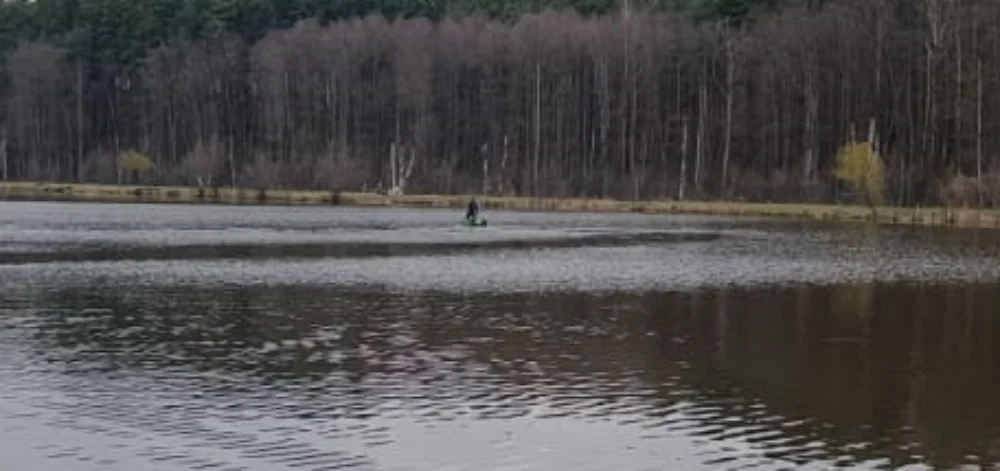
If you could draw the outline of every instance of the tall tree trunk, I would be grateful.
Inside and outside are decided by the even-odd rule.
[[[815,139],[816,130],[815,129],[818,111],[818,101],[817,92],[815,86],[815,78],[814,71],[810,66],[806,66],[810,68],[806,72],[804,84],[805,108],[804,133],[805,157],[805,164],[803,170],[803,180],[807,183],[811,183],[814,181],[815,169],[816,164],[815,159],[817,153]]]
[[[701,174],[705,150],[705,141],[707,122],[707,83],[702,81],[699,92],[698,128],[695,142],[696,148],[695,162],[693,178],[694,187],[696,192],[696,197],[700,197],[702,192],[702,187]]]
[[[598,133],[599,125],[594,122],[594,117],[592,116],[583,116],[584,119],[590,118],[588,123],[589,129],[589,148],[587,154],[587,159],[583,176],[587,186],[591,185],[594,174],[595,161],[597,157]],[[590,91],[593,93],[600,93],[597,85],[599,82],[599,65],[592,66],[593,74]],[[589,111],[593,110],[592,102],[589,100],[586,102],[589,107]],[[600,107],[596,111],[598,115],[596,119],[600,120]]]
[[[508,138],[505,134],[503,137],[503,147],[499,173],[498,178],[498,193],[500,196],[504,196],[506,191],[505,183],[506,175],[506,167],[508,160]]]
[[[76,62],[76,83],[77,101],[76,105],[77,130],[76,175],[76,180],[81,182],[85,179],[83,173],[84,167],[85,143],[84,104],[85,97],[84,94],[84,73],[83,60],[82,56],[78,56]]]
[[[237,171],[235,161],[235,145],[232,138],[230,138],[227,146],[231,188],[235,189],[237,182]]]
[[[632,175],[633,197],[634,201],[638,199],[640,190],[639,180],[642,170],[638,168],[636,143],[638,122],[638,87],[637,78],[633,72],[632,79],[629,122],[630,122],[628,135],[629,149],[629,162]]]
[[[481,193],[484,197],[489,194],[489,171],[488,148],[487,144],[484,143],[481,148],[482,170],[482,174]]]
[[[398,175],[397,150],[396,143],[392,142],[390,145],[390,155],[389,157],[390,169],[389,194],[395,194],[399,189]]]
[[[112,92],[109,98],[111,122],[114,148],[114,163],[117,175],[117,183],[122,184],[122,172],[119,163],[121,148],[120,144],[117,105],[117,84],[115,84],[115,88]]]
[[[0,136],[0,175],[3,181],[7,181],[9,179],[7,143],[7,132],[5,128]]]
[[[681,160],[679,174],[678,200],[684,200],[685,196],[686,175],[687,169],[686,169],[688,157],[688,121],[686,117],[683,119],[682,130],[681,153]]]
[[[871,150],[873,153],[877,153],[879,148],[876,132],[876,118],[871,118],[869,122],[868,142]],[[866,189],[867,198],[872,214],[872,221],[877,223],[877,215],[876,202],[874,198],[874,194],[870,188]],[[872,167],[870,164],[868,167],[870,172]],[[872,154],[872,158],[876,157]]]
[[[978,15],[973,24],[973,37],[975,42],[973,46],[973,52],[976,57],[976,166],[977,189],[979,187],[979,203],[981,207],[984,203],[983,198],[984,194],[982,181],[983,173],[983,91],[982,64],[982,55],[979,49],[979,21]]]
[[[955,100],[954,104],[955,114],[955,125],[953,141],[953,158],[959,168],[963,168],[964,164],[962,131],[963,79],[963,59],[962,40],[960,32],[956,32],[955,39],[956,81]]]
[[[395,108],[395,120],[394,137],[390,147],[390,178],[389,189],[392,194],[400,191],[399,170],[399,156],[397,152],[406,152],[401,141],[401,107],[399,98],[397,93]],[[397,150],[397,145],[402,148]]]
[[[732,120],[734,100],[735,74],[736,63],[733,48],[733,40],[731,37],[726,39],[725,47],[726,49],[726,72],[725,124],[720,188],[725,191],[729,189],[729,166],[732,143]]]
[[[534,149],[532,163],[532,181],[533,187],[532,192],[532,196],[539,196],[539,167],[541,152],[541,87],[540,62],[536,60],[535,66],[534,95]]]
[[[600,147],[599,162],[603,165],[602,174],[602,189],[601,194],[604,198],[609,195],[610,175],[611,170],[610,151],[611,103],[609,77],[609,69],[606,56],[602,52],[600,65],[601,75],[600,98]]]
[[[926,58],[925,73],[926,77],[925,118],[925,144],[924,157],[931,162],[925,161],[924,171],[935,170],[942,168],[937,161],[937,150],[938,144],[937,128],[936,77],[936,71],[937,53],[940,49],[943,38],[943,24],[941,0],[924,0],[926,18],[928,23],[928,31],[926,41]]]
[[[908,168],[907,175],[907,193],[909,198],[914,200],[916,199],[915,188],[915,181],[917,177],[914,170],[917,165],[916,155],[918,152],[918,141],[917,130],[920,129],[917,111],[919,107],[919,100],[916,96],[918,86],[915,74],[907,74],[906,84],[905,85],[906,93],[905,100],[909,124],[908,129],[908,155],[906,159]]]

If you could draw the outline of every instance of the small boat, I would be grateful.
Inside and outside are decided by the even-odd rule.
[[[470,218],[465,218],[465,224],[472,227],[485,227],[488,223],[486,219],[480,215],[477,215]]]

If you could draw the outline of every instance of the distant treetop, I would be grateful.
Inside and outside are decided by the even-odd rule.
[[[758,11],[775,8],[781,0],[353,0],[349,1],[337,0],[8,0],[0,3],[0,45],[10,47],[18,39],[56,38],[71,37],[76,40],[88,39],[94,42],[118,40],[143,40],[154,43],[179,35],[196,37],[221,31],[239,34],[249,39],[258,38],[270,29],[289,27],[297,21],[308,18],[332,21],[374,15],[384,16],[389,19],[421,17],[439,19],[451,14],[477,14],[498,20],[513,20],[524,14],[535,13],[548,9],[573,10],[585,16],[612,14],[627,8],[635,11],[652,10],[659,11],[670,10],[686,14],[698,20],[732,19],[740,20]]]

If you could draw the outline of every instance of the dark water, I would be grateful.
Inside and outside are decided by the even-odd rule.
[[[417,470],[932,469],[1000,463],[1000,268],[996,247],[1000,237],[991,232],[942,232],[672,216],[489,213],[492,228],[464,229],[453,211],[93,205],[2,203],[0,207],[0,452],[6,469],[59,470]]]

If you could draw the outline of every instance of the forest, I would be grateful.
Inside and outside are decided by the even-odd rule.
[[[850,142],[869,141],[884,161],[887,202],[896,205],[955,204],[991,206],[1000,204],[1000,32],[1000,1],[983,0],[9,0],[0,4],[0,178],[7,180],[205,185],[422,193],[635,198],[711,199],[798,202],[843,201],[856,197],[834,178],[838,151]]]

